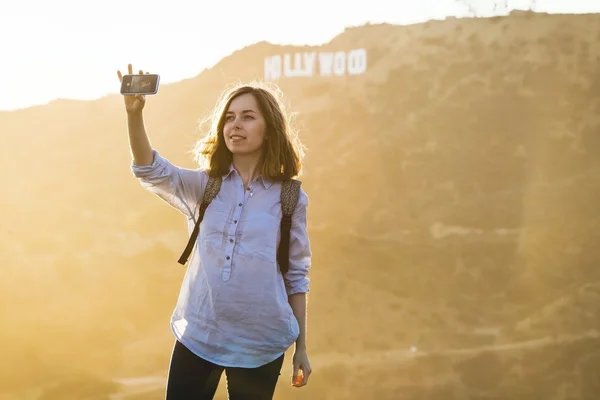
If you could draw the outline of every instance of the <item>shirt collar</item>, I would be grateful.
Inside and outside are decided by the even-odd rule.
[[[268,189],[272,186],[273,182],[267,178],[266,178],[261,175],[256,179],[260,181],[265,189]],[[229,169],[227,173],[223,175],[223,180],[229,178],[232,173],[239,176],[239,175],[233,166],[233,164],[230,164]]]

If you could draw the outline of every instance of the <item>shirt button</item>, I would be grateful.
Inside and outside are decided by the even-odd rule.
[[[242,203],[240,203],[237,205],[241,207],[242,205]]]
[[[231,242],[229,243],[233,243],[234,240],[232,239],[228,240]]]
[[[227,256],[226,259],[229,260],[230,260],[230,256]]]
[[[237,224],[238,221],[236,220],[234,220],[234,224]]]

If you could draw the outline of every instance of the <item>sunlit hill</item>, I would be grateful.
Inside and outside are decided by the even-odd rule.
[[[363,75],[283,77],[278,81],[297,117],[297,123],[308,150],[302,184],[310,197],[309,217],[314,255],[308,341],[315,373],[306,389],[289,388],[289,357],[275,397],[282,399],[513,399],[590,399],[600,391],[600,268],[600,15],[554,15],[514,12],[510,16],[484,19],[450,19],[409,26],[372,25],[350,28],[320,48],[289,48],[262,42],[238,51],[192,79],[161,87],[158,95],[147,99],[146,124],[153,145],[165,156],[181,166],[194,167],[190,152],[198,135],[198,121],[210,111],[222,89],[233,82],[263,78],[264,58],[281,53],[367,49],[367,70]],[[131,173],[124,109],[120,94],[88,102],[64,100],[23,110],[0,113],[0,165],[3,177],[0,253],[3,269],[0,287],[0,399],[161,399],[173,340],[168,325],[184,270],[176,261],[187,240],[184,217],[142,189]]]

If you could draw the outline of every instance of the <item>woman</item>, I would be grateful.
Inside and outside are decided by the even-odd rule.
[[[170,363],[166,393],[167,400],[196,399],[212,399],[224,370],[230,399],[272,399],[283,361],[285,351],[294,343],[292,386],[305,386],[311,373],[306,347],[306,294],[309,289],[308,269],[312,258],[306,224],[308,198],[302,189],[292,217],[290,235],[288,271],[282,274],[278,266],[276,255],[280,234],[279,230],[282,213],[280,200],[281,182],[298,175],[301,167],[302,150],[290,128],[288,117],[272,92],[258,86],[242,86],[225,92],[213,115],[213,126],[206,138],[196,146],[196,156],[202,168],[194,170],[177,167],[153,149],[146,133],[143,120],[144,96],[124,96],[130,144],[133,159],[132,172],[147,189],[187,216],[189,231],[194,227],[199,204],[210,176],[222,176],[221,190],[207,208],[200,227],[196,248],[189,262],[171,321],[171,329],[176,339]],[[117,70],[120,81],[123,74]],[[133,73],[129,64],[128,73]]]

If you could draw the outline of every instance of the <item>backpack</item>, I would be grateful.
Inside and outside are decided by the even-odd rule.
[[[294,179],[289,179],[282,182],[281,195],[280,194],[282,211],[281,228],[281,237],[279,246],[277,252],[277,260],[282,274],[286,274],[289,269],[289,257],[290,235],[292,220],[292,216],[298,202],[301,184],[301,181]],[[202,202],[200,206],[199,215],[186,247],[183,252],[178,261],[180,264],[185,265],[196,242],[199,231],[200,224],[202,221],[206,210],[210,203],[216,196],[220,189],[222,181],[222,176],[215,177],[209,176],[205,189]]]

